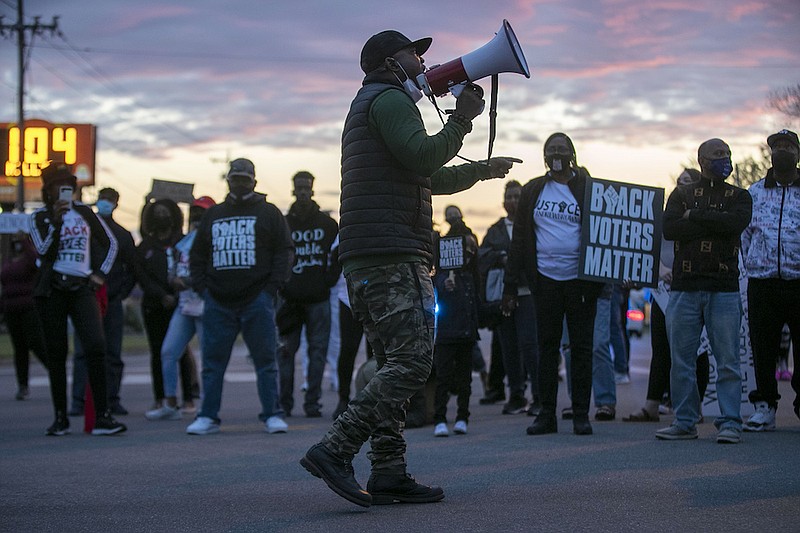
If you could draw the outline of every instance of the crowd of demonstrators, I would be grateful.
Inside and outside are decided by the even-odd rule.
[[[433,354],[436,380],[434,403],[434,436],[445,437],[449,435],[446,413],[451,393],[457,396],[457,409],[453,431],[457,434],[466,434],[468,429],[474,349],[479,338],[478,330],[481,301],[479,294],[480,277],[477,265],[477,240],[474,234],[463,221],[460,209],[451,205],[446,211],[456,208],[457,213],[448,218],[451,227],[445,237],[460,237],[463,251],[463,263],[459,268],[449,269],[436,268],[433,281],[437,305],[437,323]]]
[[[175,246],[183,237],[183,214],[175,201],[167,198],[163,198],[146,203],[142,211],[141,224],[142,241],[138,245],[139,260],[142,266],[142,275],[139,281],[143,294],[141,304],[142,315],[151,356],[150,362],[154,402],[150,410],[160,409],[164,405],[165,395],[161,356],[164,339],[175,309],[178,304],[178,292],[172,282],[174,269],[178,258]],[[187,347],[180,359],[180,373],[184,407],[189,411],[193,410],[194,400],[200,397],[197,363],[191,350]]]
[[[202,324],[202,373],[203,395],[197,418],[186,429],[187,434],[204,435],[220,432],[219,410],[221,406],[224,376],[237,335],[241,333],[255,367],[257,391],[262,410],[259,417],[268,433],[282,433],[288,430],[278,399],[278,367],[276,357],[275,301],[278,291],[289,278],[294,246],[288,226],[280,210],[266,200],[265,195],[255,192],[256,180],[255,168],[251,160],[239,158],[231,161],[227,177],[229,192],[223,202],[208,209],[202,219],[190,252],[190,269],[192,288],[203,296],[204,306]]]
[[[306,171],[299,171],[292,177],[294,201],[285,217],[289,227],[294,245],[294,261],[289,279],[279,292],[279,302],[276,313],[276,320],[279,332],[278,351],[280,382],[279,402],[286,417],[291,415],[294,404],[294,391],[295,357],[300,345],[302,330],[306,333],[308,362],[307,385],[303,407],[306,418],[322,417],[321,408],[322,381],[326,363],[331,324],[330,288],[336,283],[339,273],[331,268],[329,259],[331,247],[338,233],[338,224],[328,215],[322,212],[318,204],[312,199],[314,176]]]
[[[698,153],[701,175],[699,182],[676,187],[670,195],[664,213],[664,238],[675,241],[671,291],[666,319],[671,355],[671,396],[675,417],[671,425],[655,433],[660,440],[697,439],[696,425],[701,417],[701,399],[698,393],[696,378],[697,355],[702,331],[705,326],[717,368],[716,390],[721,415],[714,422],[718,430],[717,443],[739,443],[741,438],[742,421],[740,416],[741,384],[739,345],[742,306],[739,291],[739,264],[740,236],[750,222],[753,203],[748,191],[724,182],[733,170],[730,147],[720,139],[710,139],[699,146]]]
[[[351,105],[342,135],[342,178],[339,257],[349,288],[353,315],[362,323],[377,362],[377,372],[333,424],[323,439],[308,450],[300,463],[342,497],[360,506],[398,502],[437,502],[444,497],[443,489],[419,484],[407,473],[403,429],[406,401],[426,383],[433,365],[434,296],[430,272],[433,250],[431,194],[447,194],[467,189],[481,179],[504,176],[515,161],[509,158],[494,158],[484,162],[442,168],[444,164],[456,155],[485,103],[477,92],[468,86],[457,99],[455,109],[440,132],[429,137],[416,104],[423,94],[413,80],[424,71],[421,57],[432,43],[430,38],[412,41],[397,31],[389,30],[373,35],[363,46],[360,65],[366,77]],[[365,491],[355,478],[351,461],[368,439],[371,446],[369,458],[373,469]]]
[[[100,307],[95,291],[103,286],[117,254],[117,241],[110,229],[87,205],[72,199],[78,181],[67,165],[53,162],[42,171],[42,197],[44,204],[30,216],[30,235],[40,258],[40,266],[34,292],[35,300],[42,324],[48,324],[45,339],[46,355],[55,419],[46,431],[46,435],[61,436],[70,432],[67,410],[67,386],[66,363],[68,352],[68,318],[72,321],[75,333],[79,338],[87,359],[88,377],[97,414],[92,435],[106,435],[124,432],[127,427],[113,418],[108,407],[105,354],[106,350]]]
[[[42,325],[34,303],[34,281],[38,269],[36,263],[37,255],[29,236],[20,230],[10,238],[10,254],[3,260],[0,272],[0,310],[6,323],[11,340],[14,354],[14,367],[18,387],[15,397],[18,401],[29,398],[29,368],[31,351],[39,359],[43,366],[47,366],[46,355]]]
[[[547,312],[536,313],[539,351],[538,381],[541,411],[527,431],[530,436],[557,432],[556,411],[561,338],[565,321],[569,331],[570,347],[571,398],[574,433],[589,436],[593,431],[589,418],[592,382],[592,345],[597,296],[602,284],[578,279],[581,232],[581,218],[585,189],[590,178],[588,172],[577,164],[575,147],[567,135],[559,132],[551,135],[544,144],[544,159],[549,171],[544,175],[531,181],[523,187],[514,224],[512,240],[504,280],[503,312],[509,317],[517,308],[519,300],[518,289],[525,282],[530,287],[536,301],[547,302]]]
[[[784,325],[788,325],[792,342],[795,373],[790,382],[795,393],[794,412],[800,418],[800,375],[796,372],[800,360],[800,255],[800,171],[797,166],[800,159],[800,145],[797,134],[788,130],[782,130],[768,137],[767,142],[771,152],[772,166],[765,177],[748,188],[753,200],[753,216],[742,237],[743,253],[748,279],[748,316],[756,379],[756,390],[752,391],[749,400],[755,404],[755,412],[743,426],[746,431],[771,431],[775,429],[775,415],[780,397],[775,374],[781,347],[781,338]]]
[[[407,81],[421,71],[430,38],[413,42],[395,31],[374,35],[361,51],[365,82],[352,104],[343,135],[341,227],[312,200],[314,176],[303,170],[292,176],[294,200],[286,215],[255,190],[255,167],[249,159],[232,160],[227,176],[229,193],[221,204],[204,195],[189,206],[189,232],[183,236],[183,214],[173,199],[148,201],[142,211],[140,244],[112,217],[120,195],[110,187],[99,191],[96,212],[72,198],[78,182],[67,165],[53,163],[42,172],[44,206],[31,214],[29,234],[15,234],[0,273],[0,306],[12,337],[20,401],[28,397],[29,352],[33,350],[48,371],[55,419],[45,434],[59,437],[70,432],[69,416],[84,413],[84,383],[98,412],[92,434],[109,435],[127,431],[113,416],[128,414],[119,399],[122,373],[123,302],[137,281],[143,289],[142,311],[150,350],[154,405],[144,414],[148,420],[180,420],[201,396],[196,364],[188,344],[197,333],[202,349],[202,406],[185,433],[201,436],[219,432],[224,376],[236,338],[241,332],[255,367],[261,420],[267,433],[284,433],[293,407],[295,358],[304,328],[308,343],[308,385],[303,406],[306,417],[321,417],[321,387],[331,326],[331,305],[339,306],[338,401],[329,431],[301,458],[301,464],[341,496],[358,505],[441,501],[445,491],[417,483],[407,472],[403,430],[409,399],[422,388],[435,368],[434,437],[450,435],[447,406],[452,394],[458,398],[452,433],[467,434],[473,370],[481,372],[485,387],[482,404],[493,404],[508,398],[501,413],[534,415],[527,435],[556,434],[559,369],[565,344],[570,417],[575,435],[591,435],[590,405],[594,394],[595,421],[615,420],[618,384],[629,382],[629,359],[619,307],[628,285],[581,280],[578,274],[584,194],[591,175],[577,163],[575,146],[566,133],[553,133],[543,145],[547,173],[524,184],[507,182],[502,202],[507,214],[490,227],[481,245],[455,204],[444,209],[450,237],[462,238],[465,262],[457,269],[436,268],[431,195],[461,192],[483,179],[505,176],[516,159],[502,158],[452,167],[441,166],[457,152],[481,108],[482,98],[467,88],[457,99],[455,112],[439,134],[428,137]],[[790,336],[796,368],[800,338],[800,147],[796,133],[783,129],[767,138],[773,165],[748,191],[725,182],[732,171],[730,147],[720,139],[710,139],[697,148],[700,171],[685,169],[665,206],[659,274],[666,300],[651,300],[651,357],[645,406],[622,419],[626,422],[658,422],[665,396],[675,411],[671,425],[654,433],[659,440],[695,440],[709,374],[709,352],[715,356],[718,443],[740,443],[742,431],[774,431],[779,396],[776,369],[786,336]],[[749,397],[756,411],[744,424],[741,417],[740,328],[742,317],[740,263],[747,278],[748,320],[757,385]],[[376,371],[351,400],[352,372],[363,336]],[[365,491],[356,480],[351,461],[367,440],[372,471]],[[72,409],[67,411],[68,320],[73,324],[76,342]],[[481,326],[492,330],[492,364],[486,389],[485,361],[476,346]],[[800,418],[800,375],[791,377],[795,414]],[[184,397],[181,406],[176,392],[180,373]]]
[[[160,348],[161,371],[165,401],[160,405],[155,405],[144,414],[148,420],[181,420],[183,412],[188,414],[196,412],[193,402],[196,391],[190,386],[191,396],[188,402],[184,401],[183,407],[179,405],[177,396],[178,374],[181,367],[181,359],[192,356],[188,351],[188,344],[196,334],[202,338],[202,317],[204,304],[200,295],[192,289],[189,264],[191,249],[197,234],[197,229],[206,210],[217,203],[206,195],[193,200],[189,210],[189,232],[174,245],[172,254],[173,260],[169,266],[168,279],[172,288],[177,294],[177,304],[173,311]]]
[[[122,356],[122,346],[124,330],[124,315],[123,302],[135,287],[137,275],[141,275],[135,244],[131,233],[114,220],[113,213],[119,202],[119,193],[111,188],[103,188],[98,193],[98,198],[95,204],[97,214],[113,233],[118,245],[118,252],[111,269],[106,277],[105,284],[108,301],[103,316],[103,329],[106,345],[106,366],[108,407],[113,415],[126,415],[129,411],[121,404],[120,393],[124,367]],[[74,337],[72,398],[69,416],[82,416],[84,412],[85,395],[87,375],[86,357],[79,336]]]

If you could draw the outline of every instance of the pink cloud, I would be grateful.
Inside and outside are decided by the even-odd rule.
[[[653,58],[636,61],[627,61],[595,65],[577,69],[540,69],[539,72],[546,76],[553,76],[570,79],[591,78],[606,76],[617,73],[656,68],[664,66],[677,64],[679,60],[673,57],[657,57]]]
[[[148,22],[170,18],[180,17],[192,13],[191,8],[171,5],[151,5],[143,8],[137,4],[134,4],[121,9],[119,16],[115,16],[114,23],[107,27],[114,32],[136,28]]]
[[[764,2],[749,2],[733,6],[728,16],[728,20],[736,22],[749,15],[760,12],[765,9]]]

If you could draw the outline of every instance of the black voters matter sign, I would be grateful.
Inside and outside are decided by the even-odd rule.
[[[664,189],[640,185],[592,178],[587,186],[582,217],[582,235],[579,278],[596,281],[617,282],[629,280],[641,286],[656,287],[658,282],[658,267],[660,258]]]
[[[454,237],[442,237],[439,241],[439,257],[438,266],[440,270],[450,270],[463,268],[464,262],[464,239],[461,235]]]

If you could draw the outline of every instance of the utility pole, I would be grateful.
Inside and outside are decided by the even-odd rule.
[[[24,98],[24,87],[26,32],[31,32],[31,37],[42,34],[47,29],[52,35],[58,32],[58,17],[54,16],[51,24],[42,24],[39,16],[35,16],[33,24],[24,24],[23,0],[17,0],[17,24],[7,25],[2,21],[4,17],[0,17],[0,34],[4,37],[17,33],[18,43],[18,124],[20,135],[20,173],[18,177],[15,210],[20,213],[24,212],[25,196],[24,178],[23,171],[25,156]]]

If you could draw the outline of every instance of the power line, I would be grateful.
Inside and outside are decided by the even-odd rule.
[[[136,56],[174,58],[179,59],[183,58],[252,61],[256,61],[260,63],[329,63],[351,64],[352,60],[346,58],[313,56],[305,57],[290,57],[286,56],[268,57],[254,55],[220,54],[204,52],[166,52],[162,50],[156,50],[107,49],[86,47],[82,48],[69,47],[76,52],[94,54],[103,54],[123,56]],[[641,68],[656,69],[685,69],[689,67],[709,69],[777,69],[800,68],[800,63],[783,63],[768,65],[755,65],[723,64],[708,62],[692,62],[683,61],[671,64],[645,65]],[[610,64],[605,62],[587,63],[550,63],[541,61],[536,64],[537,69],[556,68],[566,71],[589,68],[601,68]],[[64,51],[63,47],[50,43],[50,46],[40,44],[36,47]]]
[[[32,47],[28,46],[28,58],[25,57],[26,47],[26,34],[30,33],[32,42],[36,35],[41,35],[46,31],[53,33],[58,32],[58,17],[54,16],[51,24],[42,24],[40,16],[34,16],[33,24],[25,24],[23,0],[17,0],[17,23],[9,26],[4,23],[5,16],[0,15],[0,36],[9,37],[16,33],[17,39],[18,67],[18,127],[21,133],[25,129],[24,98],[25,94],[24,88],[25,70],[32,54]],[[25,157],[25,135],[21,134],[19,143],[20,159],[19,175],[17,180],[15,209],[19,212],[24,212],[25,200],[25,178],[26,168]]]

